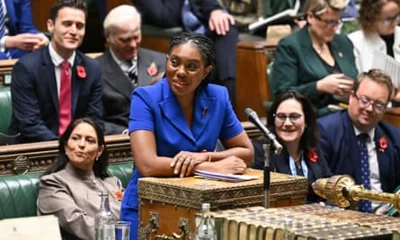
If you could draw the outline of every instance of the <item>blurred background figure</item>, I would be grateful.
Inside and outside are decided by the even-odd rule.
[[[310,185],[317,179],[331,176],[331,172],[318,146],[319,140],[316,125],[317,115],[310,101],[305,97],[296,91],[291,90],[278,96],[268,113],[267,121],[269,129],[276,134],[278,140],[284,147],[283,151],[276,158],[272,154],[270,157],[270,164],[272,171],[291,175],[308,177],[309,183],[307,199],[307,202],[316,202],[324,200],[316,195]],[[264,153],[261,142],[254,143],[255,153],[255,162],[253,167],[259,169],[263,169],[264,165]]]
[[[230,103],[227,90],[223,87],[208,83],[208,76],[212,69],[212,64],[215,58],[215,47],[212,40],[201,34],[187,32],[175,37],[171,41],[167,55],[166,76],[154,85],[136,88],[132,94],[129,122],[129,131],[133,156],[135,160],[135,169],[131,180],[125,192],[121,210],[121,220],[131,221],[131,239],[137,239],[138,217],[138,196],[137,187],[138,179],[142,177],[176,176],[183,177],[192,175],[196,169],[224,173],[243,173],[247,167],[252,165],[253,157],[253,148],[251,142],[234,112]],[[215,150],[219,138],[226,150],[216,152]]]
[[[40,179],[37,203],[38,215],[46,215],[53,214],[58,218],[61,229],[63,239],[72,239],[70,240],[82,239],[95,240],[95,217],[100,209],[101,202],[100,191],[109,195],[110,210],[117,219],[120,212],[120,196],[122,193],[122,185],[119,179],[115,177],[110,177],[107,171],[108,161],[107,149],[105,145],[104,135],[100,127],[93,121],[87,118],[83,118],[74,121],[68,128],[59,140],[59,155],[58,157]]]
[[[270,81],[273,94],[274,95],[293,89],[298,91],[310,99],[313,104],[318,110],[318,116],[326,115],[331,112],[328,105],[347,101],[347,97],[357,73],[352,43],[347,37],[336,34],[336,30],[341,24],[341,14],[347,5],[347,0],[307,0],[305,4],[305,9],[307,13],[307,25],[298,31],[281,40],[278,45]]]

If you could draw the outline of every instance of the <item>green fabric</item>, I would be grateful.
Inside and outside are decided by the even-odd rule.
[[[151,25],[146,24],[142,24],[141,31],[142,31],[142,35],[145,36],[162,37],[171,38],[183,32],[183,29],[179,27],[167,28],[162,28]]]
[[[331,95],[318,93],[316,87],[317,81],[322,79],[328,75],[327,71],[318,55],[313,49],[310,36],[308,31],[308,27],[305,27],[299,31],[292,34],[280,41],[276,50],[273,69],[270,81],[270,87],[274,96],[292,89],[296,90],[307,96],[318,110],[320,116],[331,112],[327,109],[327,105],[333,102]],[[336,35],[330,44],[330,50],[336,62],[343,73],[355,80],[358,73],[355,64],[355,58],[353,52],[353,46],[351,42],[346,36],[340,35]]]
[[[32,216],[36,216],[36,203],[39,187],[39,179],[42,173],[29,173],[25,175],[6,176],[0,177],[0,219]],[[132,162],[124,163],[110,164],[108,168],[109,174],[120,179],[125,189],[131,177],[133,170],[133,166]]]
[[[0,132],[3,133],[7,133],[9,124],[10,124],[11,118],[12,108],[10,87],[6,86],[7,87],[0,87]]]
[[[267,16],[265,17],[269,17],[279,13],[285,10],[294,8],[294,6],[295,0],[263,0],[263,13]]]

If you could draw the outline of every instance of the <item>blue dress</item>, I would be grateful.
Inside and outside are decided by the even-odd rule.
[[[129,122],[129,133],[139,130],[145,130],[152,131],[155,135],[158,156],[173,157],[181,151],[200,152],[204,150],[209,151],[214,151],[218,139],[223,141],[235,137],[243,131],[243,127],[234,112],[229,101],[227,90],[223,87],[211,84],[204,86],[199,86],[195,94],[194,116],[193,121],[192,128],[189,128],[177,99],[169,86],[168,82],[165,77],[155,85],[137,88],[133,91],[131,99],[131,106]],[[131,221],[131,239],[137,239],[138,221],[138,200],[137,183],[141,175],[139,171],[135,169],[130,182],[124,194],[121,209],[121,220]]]

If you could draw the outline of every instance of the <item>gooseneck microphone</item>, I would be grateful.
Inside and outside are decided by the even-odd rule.
[[[275,149],[275,154],[278,155],[279,155],[282,149],[282,145],[278,142],[275,135],[267,128],[264,125],[259,118],[257,114],[254,110],[250,108],[246,108],[245,110],[245,114],[248,120],[253,124],[259,129],[266,139],[269,139],[272,143]]]

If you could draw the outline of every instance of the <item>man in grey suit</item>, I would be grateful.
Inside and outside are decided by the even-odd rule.
[[[104,54],[97,58],[100,64],[104,80],[103,109],[103,115],[106,135],[113,134],[122,134],[126,128],[127,130],[130,107],[130,102],[131,92],[137,87],[152,84],[162,76],[165,70],[166,55],[150,50],[139,48],[141,40],[141,16],[135,7],[127,5],[120,5],[109,12],[104,21],[104,28],[105,34],[109,47]]]

